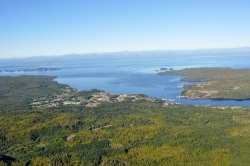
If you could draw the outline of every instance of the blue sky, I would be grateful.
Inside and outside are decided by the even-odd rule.
[[[250,0],[0,0],[0,58],[13,57],[22,57],[44,55],[59,55],[75,53],[79,54],[97,52],[112,52],[130,50],[161,50],[184,49],[217,48],[250,47],[250,12],[249,8],[250,4]]]

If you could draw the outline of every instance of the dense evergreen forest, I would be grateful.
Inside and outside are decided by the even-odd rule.
[[[73,165],[101,166],[116,165],[124,166],[143,165],[215,165],[221,166],[226,165],[249,165],[250,161],[250,113],[248,108],[241,108],[219,107],[214,106],[202,107],[178,105],[165,105],[157,99],[151,100],[144,98],[137,100],[130,98],[125,98],[122,100],[107,100],[100,102],[96,107],[87,107],[85,102],[89,101],[95,94],[101,92],[97,90],[89,91],[76,91],[66,86],[52,81],[53,77],[41,76],[21,76],[17,77],[0,77],[1,92],[0,97],[1,106],[0,117],[0,165],[41,165]],[[61,104],[46,106],[32,107],[30,103],[37,99],[47,100],[59,95],[68,99],[83,100],[81,104],[72,103],[67,105]]]
[[[10,112],[20,110],[25,110],[30,108],[29,104],[27,103],[31,102],[32,98],[40,97],[44,97],[49,98],[50,96],[54,96],[58,94],[62,93],[62,89],[64,89],[68,86],[60,84],[58,84],[52,80],[56,77],[48,76],[23,76],[11,77],[7,76],[5,77],[0,77],[0,112]]]
[[[239,100],[246,99],[250,99],[250,69],[243,69],[221,68],[189,68],[181,70],[173,70],[161,72],[158,74],[176,75],[187,76],[181,79],[185,81],[196,82],[201,82],[200,84],[186,85],[184,87],[184,91],[181,92],[181,97],[185,97],[193,99],[207,98],[212,99],[235,99]]]

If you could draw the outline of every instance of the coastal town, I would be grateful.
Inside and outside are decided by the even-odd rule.
[[[44,97],[46,96],[41,96],[37,98],[33,98],[29,103],[30,107],[55,107],[61,105],[83,105],[87,107],[98,107],[98,105],[102,102],[108,102],[110,103],[121,102],[125,100],[129,100],[133,102],[137,101],[138,100],[144,100],[150,102],[161,102],[167,105],[169,104],[172,105],[175,103],[174,100],[158,99],[152,98],[142,94],[115,94],[97,90],[91,90],[94,91],[90,94],[86,95],[82,95],[80,94],[86,92],[84,91],[78,91],[75,89],[67,86],[65,89],[60,89],[64,92],[61,94],[52,96]],[[92,91],[90,91],[86,91],[87,94],[88,93]]]
[[[181,105],[181,103],[177,102],[173,99],[169,99],[165,98],[160,99],[152,98],[148,96],[141,94],[117,94],[109,93],[104,91],[96,90],[96,89],[89,91],[78,91],[74,88],[68,86],[64,89],[61,89],[63,93],[58,95],[45,97],[46,96],[42,96],[37,98],[33,98],[29,103],[29,104],[31,108],[38,107],[56,107],[62,105],[82,105],[86,107],[98,107],[98,105],[102,102],[107,102],[112,103],[121,102],[125,100],[129,100],[133,102],[137,101],[142,100],[149,102],[155,102],[162,103],[165,107],[173,105]],[[236,109],[241,109],[244,107],[236,106],[213,106],[213,108],[222,109],[229,109],[227,108]],[[212,106],[210,105],[200,105],[196,104],[195,106],[197,107]],[[81,93],[87,92],[92,94],[85,95],[81,95]],[[243,109],[247,109],[246,107]]]

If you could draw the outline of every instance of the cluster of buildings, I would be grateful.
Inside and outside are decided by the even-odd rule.
[[[63,93],[59,95],[46,97],[44,96],[33,99],[28,104],[32,107],[55,107],[61,105],[81,105],[81,104],[87,107],[97,107],[100,102],[121,102],[125,100],[126,98],[130,98],[132,102],[133,101],[140,100],[142,99],[150,101],[155,101],[152,98],[144,96],[143,97],[139,95],[135,94],[121,94],[119,95],[106,92],[102,91],[93,93],[90,98],[85,98],[79,95],[76,89],[70,88],[71,87],[66,87],[66,89],[62,89]]]

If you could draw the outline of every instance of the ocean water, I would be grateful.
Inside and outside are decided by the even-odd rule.
[[[181,77],[180,76],[166,75],[157,75],[159,69],[163,67],[167,68],[180,69],[195,67],[220,67],[243,68],[250,68],[250,55],[224,55],[206,56],[179,56],[151,58],[147,57],[148,58],[135,59],[137,58],[129,59],[97,60],[88,60],[56,61],[44,61],[40,63],[24,62],[21,64],[14,60],[10,62],[0,62],[0,76],[36,75],[49,75],[58,77],[54,80],[60,83],[66,84],[79,90],[90,90],[94,88],[107,91],[107,92],[119,94],[129,94],[133,93],[140,94],[145,94],[151,97],[173,99],[177,102],[184,104],[201,105],[206,105],[239,106],[250,106],[250,101],[248,100],[241,101],[229,100],[197,100],[181,99],[177,98],[182,90],[181,86],[185,84],[191,84],[190,82],[180,81]],[[55,68],[59,68],[62,70],[49,71],[41,72],[37,71],[27,72],[18,72],[14,70],[31,69],[35,69],[39,67]],[[5,72],[5,70],[13,70],[13,72]]]

